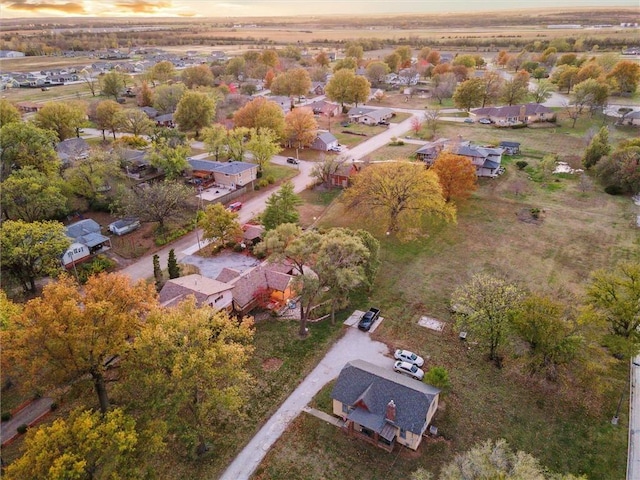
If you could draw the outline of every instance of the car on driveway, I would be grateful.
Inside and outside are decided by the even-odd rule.
[[[333,146],[328,149],[330,151],[336,152],[340,152],[342,151],[342,147],[338,145],[339,146]]]
[[[474,120],[470,118],[465,118],[464,121],[464,123],[474,123]]]
[[[368,332],[371,328],[380,315],[380,310],[376,308],[372,307],[368,311],[363,314],[358,324],[358,329]]]
[[[299,164],[299,162],[296,158],[292,157],[287,157],[286,162],[292,164]]]
[[[424,371],[415,365],[410,363],[398,360],[394,364],[393,370],[397,372],[409,376],[413,378],[421,381],[424,377]]]
[[[408,350],[396,349],[394,355],[394,359],[398,360],[416,365],[418,367],[422,367],[424,364],[424,359],[416,354]]]
[[[479,118],[479,123],[484,124],[492,124],[493,122],[493,121],[487,118],[481,118],[480,120]]]

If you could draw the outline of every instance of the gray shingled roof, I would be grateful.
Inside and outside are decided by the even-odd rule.
[[[324,131],[326,132],[318,132],[317,137],[319,139],[325,144],[327,145],[329,144],[337,141],[337,139],[332,133],[328,132]]]
[[[98,223],[91,219],[85,219],[69,225],[65,228],[66,234],[69,237],[80,243],[92,248],[108,241],[109,238],[101,234],[101,228]]]
[[[256,167],[256,164],[245,162],[230,162],[226,163],[207,160],[203,160],[190,158],[188,162],[191,166],[193,170],[215,172],[226,174],[237,174],[250,169]]]
[[[500,118],[516,117],[520,115],[522,105],[510,105],[512,106],[491,107],[487,107],[471,110],[471,113],[478,116],[490,116]],[[536,103],[524,104],[525,110],[524,115],[527,116],[537,114],[541,114],[554,113],[551,109],[543,105]]]
[[[340,373],[331,394],[331,398],[337,400],[346,405],[353,406],[359,400],[366,405],[371,415],[377,415],[379,425],[383,424],[388,403],[393,400],[396,406],[396,417],[395,424],[401,428],[416,434],[422,434],[426,427],[426,417],[430,406],[440,392],[437,388],[394,372],[390,369],[381,368],[363,360],[355,360],[346,364]],[[374,418],[367,416],[367,423],[375,422]],[[353,411],[360,410],[359,406]]]

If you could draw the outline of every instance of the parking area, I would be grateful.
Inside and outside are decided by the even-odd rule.
[[[358,323],[365,312],[359,310],[355,310],[343,323],[343,324],[357,329]],[[383,317],[379,317],[373,324],[370,329],[368,333],[374,332],[375,330],[381,323],[384,319]]]

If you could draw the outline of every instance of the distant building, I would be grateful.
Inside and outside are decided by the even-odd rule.
[[[26,55],[22,52],[10,50],[0,50],[0,58],[16,58],[23,57]]]

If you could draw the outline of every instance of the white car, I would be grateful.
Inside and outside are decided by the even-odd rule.
[[[404,374],[418,380],[422,380],[424,376],[424,371],[415,365],[410,363],[398,360],[395,363],[393,368],[396,372]]]
[[[418,367],[422,367],[424,364],[424,359],[416,354],[410,351],[406,350],[396,349],[394,355],[394,359],[398,360],[416,365]]]
[[[340,146],[333,146],[329,148],[329,151],[337,152],[341,152],[342,151],[342,147]]]

